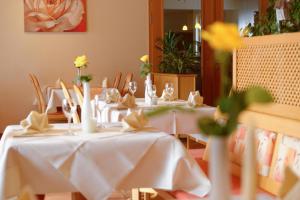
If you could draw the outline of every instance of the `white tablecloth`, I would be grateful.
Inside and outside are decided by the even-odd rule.
[[[73,136],[68,136],[62,135],[58,136],[30,137],[11,137],[18,131],[20,131],[20,126],[8,126],[5,131],[1,142],[0,151],[1,155],[0,160],[0,200],[17,195],[22,187],[29,185],[36,193],[67,192],[80,192],[87,198],[91,200],[96,200],[105,199],[115,190],[142,187],[170,190],[180,189],[202,196],[207,194],[211,187],[209,181],[193,159],[186,151],[183,145],[175,138],[167,134],[160,132],[123,133],[116,130],[103,130],[96,134],[92,134]],[[64,124],[57,125],[46,134],[50,134],[64,133],[67,126]]]
[[[50,113],[58,111],[55,109],[62,106],[62,100],[65,99],[63,92],[61,88],[56,88],[48,87],[46,93],[46,98],[47,106],[46,110],[49,114]],[[77,98],[73,89],[68,89],[69,92],[73,100],[78,104],[77,99]]]
[[[149,123],[153,127],[157,128],[157,129],[170,134],[175,134],[179,133],[182,134],[186,134],[199,133],[199,129],[197,125],[197,120],[203,117],[213,117],[216,110],[216,107],[204,106],[196,108],[194,113],[186,113],[178,111],[173,111],[166,113],[162,115],[151,118]],[[98,107],[102,110],[98,122],[120,122],[127,113],[126,109],[121,110],[117,109],[117,103],[107,104],[101,100],[98,104]],[[187,104],[187,102],[182,100],[176,101],[167,102],[159,101],[158,106],[150,106],[145,104],[143,98],[137,98],[136,101],[137,105],[137,109],[142,109],[146,111],[160,106],[173,105],[179,105],[183,106]]]
[[[47,107],[46,109],[48,113],[55,112],[57,111],[56,107],[61,107],[62,105],[62,100],[65,99],[63,92],[61,88],[53,87],[47,87],[46,92],[46,97]],[[91,88],[91,98],[94,98],[95,95],[100,93],[102,89],[99,87],[95,87]],[[69,88],[68,90],[73,100],[78,103],[76,95],[73,89],[74,88]]]

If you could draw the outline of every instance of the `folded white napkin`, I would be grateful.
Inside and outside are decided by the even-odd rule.
[[[133,111],[129,112],[127,116],[122,119],[122,123],[123,129],[121,130],[127,132],[130,131],[135,131],[142,130],[148,124],[148,120],[145,116],[142,110],[138,110],[140,111]]]
[[[291,200],[298,199],[300,195],[300,180],[299,178],[293,171],[290,167],[287,167],[285,170],[285,178],[280,189],[279,196],[281,199],[286,200]]]
[[[31,111],[27,118],[21,121],[20,124],[24,130],[23,134],[32,134],[45,131],[49,129],[51,127],[48,123],[48,118],[46,113],[43,113],[41,114],[35,111]]]
[[[175,100],[174,93],[171,95],[168,94],[165,90],[164,88],[162,95],[160,99],[164,101],[171,101]]]
[[[127,94],[121,99],[121,100],[118,104],[118,109],[136,108],[134,107],[136,107],[136,103],[135,98],[133,95]]]
[[[119,100],[121,96],[118,90],[114,88],[111,88],[106,91],[106,95],[105,99],[106,103],[117,103]]]
[[[188,105],[192,107],[198,107],[203,105],[203,100],[205,99],[201,96],[200,95],[199,91],[194,91],[196,92],[190,92],[188,99]]]

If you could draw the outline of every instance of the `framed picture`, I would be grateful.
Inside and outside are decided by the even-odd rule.
[[[24,0],[24,24],[25,32],[86,32],[87,17],[86,8],[86,0]]]

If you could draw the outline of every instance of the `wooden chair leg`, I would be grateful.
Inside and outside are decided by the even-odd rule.
[[[143,200],[150,200],[151,198],[151,194],[149,193],[143,193]]]
[[[189,135],[188,137],[187,135],[187,150],[191,149],[190,148],[190,141],[191,143],[190,139],[191,140]]]
[[[36,195],[37,200],[44,200],[45,199],[45,195]]]
[[[72,193],[72,198],[70,199],[75,200],[87,200],[81,193],[77,192],[76,193]]]

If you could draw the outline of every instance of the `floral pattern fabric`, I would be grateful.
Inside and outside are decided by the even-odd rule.
[[[290,166],[293,171],[298,175],[300,176],[300,139],[295,138],[287,136],[283,136],[281,143],[279,144],[277,157],[275,163],[274,171],[272,175],[273,179],[277,181],[277,182],[281,182],[284,178],[284,170],[286,166]]]
[[[276,137],[276,133],[266,130],[260,129],[256,129],[255,131],[256,137],[257,155],[258,169],[258,173],[262,176],[268,176],[270,170],[273,153]],[[240,124],[235,134],[230,138],[229,142],[229,146],[230,158],[233,163],[240,165],[242,165],[242,160],[243,156],[246,146],[246,135],[249,130],[246,126]]]

